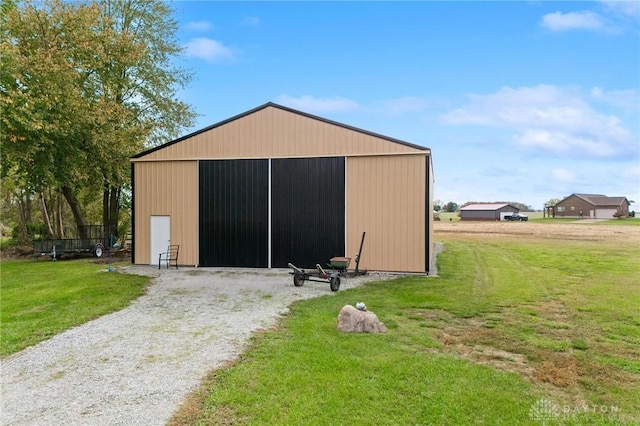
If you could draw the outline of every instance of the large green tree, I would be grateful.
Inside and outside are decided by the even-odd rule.
[[[60,4],[53,4],[38,10],[32,5],[25,4],[20,7],[7,7],[1,40],[2,60],[1,100],[2,104],[2,168],[5,178],[11,170],[15,178],[24,183],[22,193],[28,196],[53,185],[63,193],[73,210],[79,224],[86,223],[75,197],[74,186],[81,185],[82,174],[78,165],[87,162],[88,150],[82,148],[90,138],[91,128],[91,118],[88,106],[82,95],[83,91],[82,72],[88,66],[80,60],[79,49],[91,42],[91,20],[98,16],[94,8],[81,6],[74,8]]]
[[[32,193],[42,193],[45,188],[54,188],[65,196],[80,231],[87,222],[79,193],[91,194],[102,199],[102,222],[116,232],[122,202],[130,182],[128,158],[145,147],[176,137],[183,128],[191,126],[195,115],[190,107],[176,98],[175,92],[189,82],[190,74],[174,64],[181,49],[175,37],[177,26],[170,9],[162,1],[122,0],[82,3],[47,0],[15,4],[3,0],[3,14],[0,98],[2,109],[2,169],[5,174],[10,170],[25,182],[26,190]]]
[[[177,23],[172,16],[172,11],[165,2],[138,0],[108,0],[101,3],[101,32],[109,35],[105,49],[110,59],[98,73],[102,86],[102,96],[117,107],[122,113],[119,119],[107,123],[110,131],[103,134],[102,143],[113,147],[115,143],[121,147],[120,152],[126,151],[126,160],[115,163],[107,161],[101,163],[110,167],[103,169],[104,186],[103,197],[103,223],[117,224],[118,210],[122,202],[123,191],[129,181],[129,166],[127,158],[143,148],[141,142],[151,145],[156,145],[176,137],[182,129],[192,125],[195,115],[189,106],[175,98],[176,88],[187,86],[191,79],[191,73],[175,65],[175,58],[183,52],[176,39]],[[114,155],[113,150],[105,150],[105,155]],[[133,140],[139,144],[126,143]]]

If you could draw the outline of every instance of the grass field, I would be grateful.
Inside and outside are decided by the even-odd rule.
[[[443,212],[439,214],[442,221],[447,221],[451,220],[453,221],[460,220],[460,217],[458,212]],[[543,212],[539,211],[541,212],[523,212],[523,214],[526,214],[529,218],[531,220],[543,219]]]
[[[530,221],[538,223],[573,223],[580,220],[574,218],[562,218],[558,217],[554,218],[549,218],[543,217],[543,212],[539,211],[540,212],[523,212],[528,216]],[[637,218],[630,218],[614,219],[598,222],[598,224],[607,225],[631,225],[640,226],[640,218],[636,217]],[[439,214],[441,221],[460,221],[460,217],[458,212],[447,213],[449,212],[443,212]]]
[[[0,351],[0,356],[4,357],[46,339],[71,327],[82,324],[97,317],[120,309],[142,294],[149,279],[141,276],[125,275],[113,272],[107,272],[105,264],[99,265],[87,260],[53,262],[49,261],[2,261],[0,268],[0,322],[2,327]]]
[[[640,284],[637,274],[640,269],[640,247],[637,233],[619,235],[626,227],[579,228],[570,240],[560,238],[556,227],[544,236],[529,234],[528,229],[549,226],[509,223],[484,234],[474,228],[461,227],[461,222],[435,234],[446,245],[438,260],[439,278],[409,277],[379,283],[296,304],[279,327],[255,337],[253,346],[236,364],[210,374],[199,391],[194,393],[177,413],[172,424],[267,424],[278,425],[301,424],[327,425],[342,424],[386,425],[445,424],[631,424],[640,424]],[[364,301],[390,329],[384,335],[352,335],[335,332],[336,318],[342,305]],[[608,233],[613,240],[593,236],[595,232]]]

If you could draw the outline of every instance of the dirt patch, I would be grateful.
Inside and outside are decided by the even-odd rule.
[[[525,308],[530,310],[535,321],[529,321],[516,311],[519,307],[510,307],[483,317],[461,318],[445,311],[434,310],[421,313],[434,335],[442,345],[440,352],[451,353],[475,363],[491,366],[500,370],[519,374],[534,384],[543,388],[557,399],[572,404],[581,404],[585,402],[579,383],[581,374],[587,374],[587,369],[580,366],[572,347],[555,343],[571,341],[574,331],[570,325],[564,326],[571,315],[560,301],[550,300],[538,305],[529,305]],[[534,335],[549,344],[548,348],[525,339],[522,330],[527,327],[540,328]]]
[[[569,240],[600,241],[611,241],[640,242],[640,226],[602,225],[591,223],[552,223],[526,222],[460,221],[435,221],[434,226],[434,235],[453,236],[457,238],[477,239],[481,233],[482,238],[490,239],[511,238],[518,238],[525,236],[531,238]]]
[[[32,246],[15,246],[0,251],[0,259],[5,260],[27,260],[50,261],[53,259],[49,254],[35,254]],[[94,263],[103,264],[109,263],[109,253],[106,249],[101,258],[96,258],[93,254],[88,252],[70,253],[58,253],[56,257],[57,260],[67,260],[84,258],[88,259]],[[123,249],[119,249],[112,252],[111,257],[113,261],[128,261],[131,256],[131,251]]]
[[[574,320],[574,313],[561,300],[549,299],[539,303],[507,307],[499,311],[477,317],[463,318],[442,310],[417,311],[414,315],[423,317],[430,332],[442,345],[433,352],[452,354],[478,364],[489,366],[504,371],[518,374],[562,404],[570,406],[584,406],[587,402],[584,388],[608,384],[622,384],[631,389],[640,385],[640,378],[631,372],[602,363],[582,354],[581,346],[577,344],[586,332]],[[590,348],[606,354],[605,348],[591,347],[597,343],[589,342]],[[634,348],[629,350],[634,353],[626,354],[632,360],[637,353]]]
[[[452,352],[461,357],[480,364],[489,365],[504,371],[513,372],[530,378],[535,376],[535,371],[524,355],[481,344],[475,344],[471,341],[465,340],[462,335],[455,336],[445,331],[436,332],[437,339],[443,344],[446,351]]]
[[[551,353],[548,358],[542,362],[536,370],[536,379],[542,382],[549,383],[557,387],[563,388],[567,388],[575,386],[578,380],[578,373],[576,359],[572,354],[563,354]]]
[[[24,259],[34,257],[33,248],[25,246],[18,247],[12,247],[0,250],[0,258],[3,260],[9,260]]]

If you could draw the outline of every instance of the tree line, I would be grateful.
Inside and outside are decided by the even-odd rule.
[[[164,2],[152,0],[113,0],[70,2],[58,0],[27,1],[1,0],[0,81],[0,170],[2,181],[2,218],[16,222],[16,239],[27,243],[37,228],[48,237],[64,237],[71,227],[81,232],[91,222],[105,224],[114,236],[122,231],[122,215],[126,216],[131,194],[129,158],[140,151],[175,138],[194,123],[196,115],[190,106],[176,98],[176,93],[190,82],[193,74],[178,64],[182,49],[176,39],[177,25],[172,9]]]

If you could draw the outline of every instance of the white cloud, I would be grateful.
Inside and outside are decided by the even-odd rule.
[[[574,12],[564,13],[560,12],[550,13],[543,16],[541,24],[544,27],[552,31],[565,31],[578,29],[591,30],[605,30],[607,27],[601,16],[593,12],[587,11],[581,11],[579,12]]]
[[[285,94],[277,96],[277,102],[287,106],[307,112],[312,113],[345,112],[358,110],[360,107],[356,102],[346,98],[341,97],[323,98],[316,98],[309,95],[305,95],[298,97],[293,97]]]
[[[520,146],[528,148],[534,151],[543,151],[560,156],[574,156],[585,157],[606,158],[613,157],[619,154],[614,146],[603,143],[599,141],[562,132],[553,132],[542,130],[526,130],[521,134],[513,137]]]
[[[244,16],[240,22],[241,27],[242,26],[258,26],[260,23],[260,18],[253,16]]]
[[[217,41],[207,38],[196,38],[189,41],[186,45],[186,52],[187,56],[200,58],[210,62],[222,62],[232,60],[234,59],[236,55],[234,51]]]
[[[207,21],[191,21],[186,24],[186,28],[191,31],[199,31],[204,32],[209,31],[214,29],[214,25]]]
[[[626,16],[640,18],[640,2],[636,0],[629,1],[617,0],[602,0],[601,3],[605,5],[610,10],[615,13],[621,14]]]
[[[467,104],[440,117],[448,125],[479,125],[508,128],[515,131],[513,139],[516,144],[530,151],[548,153],[563,157],[602,158],[624,158],[629,155],[637,155],[640,140],[624,127],[618,117],[601,113],[593,109],[587,101],[588,97],[577,88],[566,88],[549,85],[537,85],[539,86],[514,88],[504,87],[494,93],[487,95],[469,95]]]
[[[561,32],[575,30],[597,31],[612,34],[618,34],[627,31],[638,31],[640,20],[640,1],[635,0],[631,1],[617,0],[602,0],[597,3],[601,6],[597,12],[585,10],[564,13],[559,11],[547,14],[543,16],[540,25],[549,30],[555,32]]]
[[[597,101],[604,102],[615,107],[633,110],[640,110],[640,90],[635,89],[612,91],[606,91],[598,87],[593,87],[590,92],[591,98]]]

